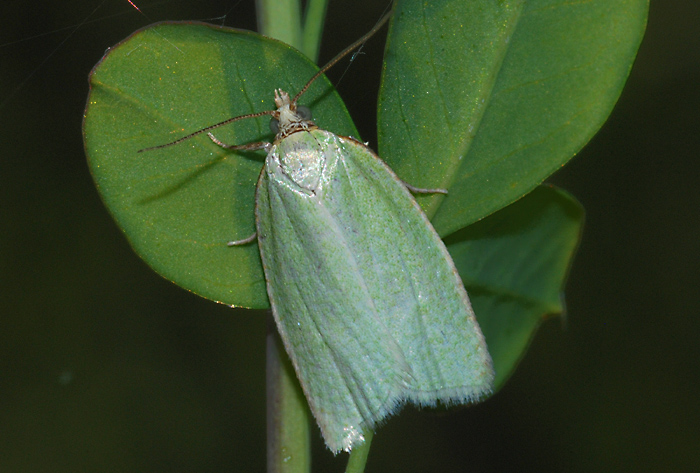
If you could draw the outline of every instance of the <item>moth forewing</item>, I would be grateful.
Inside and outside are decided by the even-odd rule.
[[[256,216],[259,245],[270,300],[280,333],[328,447],[333,451],[348,450],[363,441],[362,432],[372,429],[406,400],[419,404],[462,403],[477,399],[490,391],[493,377],[490,358],[464,289],[444,245],[407,189],[381,160],[362,143],[317,129],[291,134],[271,147],[257,189]]]

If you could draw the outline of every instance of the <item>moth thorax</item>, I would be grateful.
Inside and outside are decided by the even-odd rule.
[[[325,152],[314,137],[306,133],[297,133],[287,138],[277,145],[279,152],[279,164],[284,173],[294,184],[308,191],[317,192],[323,171],[326,159]]]

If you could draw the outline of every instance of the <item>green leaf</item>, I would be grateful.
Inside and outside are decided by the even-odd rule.
[[[137,253],[162,276],[204,297],[231,305],[258,308],[269,307],[257,245],[229,248],[226,241],[248,237],[254,232],[254,198],[256,182],[263,163],[264,152],[244,153],[225,151],[203,135],[171,147],[140,153],[140,149],[167,143],[192,132],[234,116],[273,109],[273,90],[278,86],[294,94],[318,70],[308,59],[285,44],[248,32],[192,23],[163,23],[139,31],[109,51],[90,75],[90,90],[84,123],[84,137],[90,168],[102,198]],[[326,79],[319,79],[301,100],[317,113],[319,126],[344,134],[358,136],[343,104]],[[213,131],[217,137],[226,143],[239,144],[272,139],[267,117],[240,121]]]
[[[648,6],[646,0],[601,0],[566,2],[549,0],[515,0],[507,2],[495,0],[402,0],[397,3],[386,51],[386,67],[379,97],[379,153],[403,180],[420,187],[442,187],[451,190],[447,197],[435,195],[419,198],[440,235],[446,235],[476,221],[525,195],[575,154],[589,140],[607,118],[622,89],[643,34]]]
[[[578,202],[564,191],[545,186],[539,186],[524,198],[480,221],[449,236],[445,241],[471,298],[472,304],[492,357],[496,374],[496,390],[500,387],[514,369],[543,317],[564,314],[563,286],[578,243],[583,222],[583,210]]]

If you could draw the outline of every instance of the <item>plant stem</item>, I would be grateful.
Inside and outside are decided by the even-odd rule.
[[[267,393],[267,473],[311,473],[310,414],[305,398],[297,380],[296,375],[279,336],[271,312],[268,321],[266,375]],[[257,0],[258,29],[260,33],[283,41],[299,49],[302,45],[300,5],[299,0]]]
[[[297,380],[296,375],[279,336],[271,314],[268,321],[267,351],[267,473],[311,473],[310,435],[311,416],[305,398]],[[257,0],[258,23],[259,33],[284,41],[300,50],[317,63],[327,4],[327,0],[309,0],[304,19],[303,32],[300,17],[300,5],[298,0]],[[373,435],[370,431],[365,436],[365,443],[353,450],[349,457],[346,473],[363,473]]]
[[[351,451],[347,466],[345,473],[363,473],[371,445],[373,434],[372,430],[364,433],[365,441],[362,445],[356,447]]]
[[[305,11],[302,36],[302,47],[301,51],[308,57],[317,63],[320,49],[321,38],[325,21],[325,17],[327,8],[328,0],[309,0]]]
[[[302,41],[301,8],[300,0],[256,0],[256,9],[258,21],[258,31],[262,34],[282,41],[296,48],[301,50],[303,46]]]
[[[310,430],[311,417],[306,400],[298,382],[293,368],[277,332],[271,313],[268,320],[267,349],[267,467],[268,473],[309,473],[311,469]]]
[[[317,63],[328,0],[309,0],[305,11],[303,25],[301,18],[301,5],[299,0],[257,0],[258,29],[261,34],[280,40],[298,49],[313,61]]]

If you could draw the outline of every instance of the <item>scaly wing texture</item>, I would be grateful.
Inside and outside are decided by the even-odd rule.
[[[256,207],[259,243],[268,286],[268,293],[278,328],[327,445],[332,451],[347,450],[363,440],[361,432],[371,429],[404,401],[425,405],[471,402],[489,391],[493,377],[490,359],[463,286],[445,247],[410,194],[389,168],[361,143],[320,130],[294,134],[273,148],[259,180]],[[322,174],[313,191],[296,187],[276,161],[287,152],[306,152],[321,160]]]

